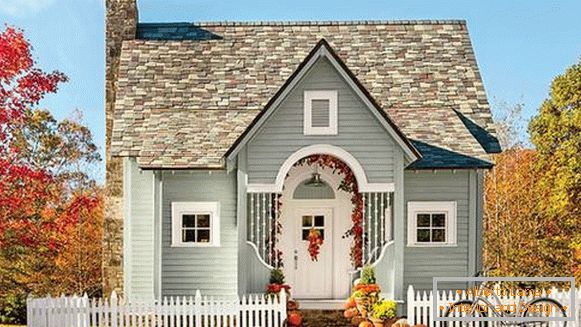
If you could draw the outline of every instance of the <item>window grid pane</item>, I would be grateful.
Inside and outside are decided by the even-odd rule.
[[[211,216],[208,214],[182,214],[182,243],[211,243],[211,230],[210,226],[211,222]]]
[[[416,242],[421,243],[446,243],[446,213],[416,213]]]

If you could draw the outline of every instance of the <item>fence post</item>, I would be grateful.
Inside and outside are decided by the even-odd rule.
[[[287,294],[285,288],[281,289],[279,299],[279,308],[281,315],[281,323],[285,323],[284,322],[287,318]]]
[[[32,307],[32,298],[30,294],[28,294],[26,302],[27,314],[26,316],[27,326],[32,326],[34,325],[34,321],[32,313],[33,312]]]
[[[410,325],[415,325],[415,320],[414,309],[415,305],[414,300],[414,289],[412,285],[409,285],[407,293],[407,315]]]
[[[201,304],[202,298],[201,293],[198,289],[195,294],[195,302],[194,306],[195,314],[195,325],[196,327],[200,327],[202,326],[201,317],[201,312],[202,308]]]
[[[113,327],[117,327],[118,322],[117,317],[117,309],[118,301],[117,294],[115,290],[113,290],[110,297],[111,320],[111,326]]]

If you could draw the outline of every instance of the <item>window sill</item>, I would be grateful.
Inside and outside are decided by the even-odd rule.
[[[170,247],[173,248],[213,248],[220,247],[220,244],[209,243],[205,244],[197,244],[177,243],[172,243]]]
[[[426,248],[443,248],[458,247],[457,243],[445,243],[441,244],[435,243],[425,244],[409,243],[408,242],[407,247]]]

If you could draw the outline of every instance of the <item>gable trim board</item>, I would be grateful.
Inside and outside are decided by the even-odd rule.
[[[408,160],[412,162],[421,158],[421,154],[418,151],[378,104],[334,51],[323,37],[317,44],[267,104],[225,154],[225,156],[228,160],[232,160],[239,152],[256,134],[282,102],[295,87],[302,78],[317,61],[321,58],[327,58],[329,61],[363,102],[371,111],[388,133],[399,144]]]

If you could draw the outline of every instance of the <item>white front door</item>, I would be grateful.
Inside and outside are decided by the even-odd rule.
[[[293,296],[297,298],[312,299],[327,299],[333,297],[333,229],[333,210],[330,208],[300,208],[295,211],[295,237],[293,257],[293,266],[288,268],[294,269],[295,280]],[[308,238],[309,233],[312,228],[317,229],[321,234],[323,238],[323,243],[321,246],[317,261],[312,260],[308,250],[309,243]]]

